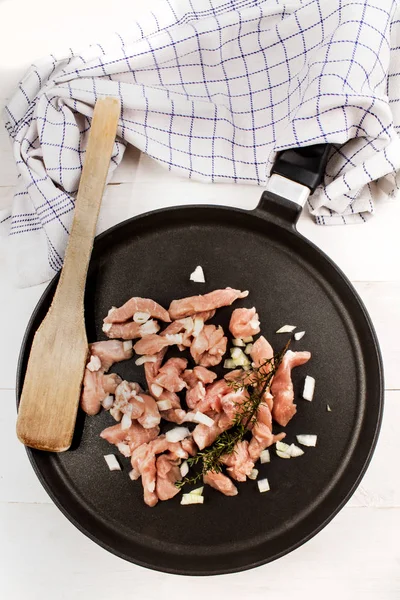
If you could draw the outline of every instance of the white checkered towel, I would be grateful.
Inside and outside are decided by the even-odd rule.
[[[32,66],[6,108],[6,125],[13,142],[20,180],[11,211],[2,216],[2,228],[8,237],[19,285],[30,285],[51,278],[62,266],[95,98],[106,95],[121,97],[122,110],[111,168],[119,164],[127,142],[132,144],[178,174],[205,181],[265,184],[277,150],[329,141],[335,145],[326,170],[325,185],[313,195],[309,205],[319,224],[360,222],[373,212],[373,200],[397,191],[396,172],[400,165],[400,145],[397,133],[400,123],[400,22],[396,16],[397,2],[390,0],[166,0],[162,14],[152,14],[145,22],[133,24],[131,34],[62,58],[50,57]],[[36,257],[28,272],[20,267],[28,252]]]

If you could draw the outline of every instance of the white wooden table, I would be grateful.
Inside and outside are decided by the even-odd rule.
[[[329,228],[317,227],[306,212],[300,217],[299,230],[320,247],[337,263],[354,284],[371,314],[381,343],[385,368],[386,405],[381,435],[373,460],[359,488],[347,505],[323,531],[304,546],[276,562],[254,570],[235,575],[190,579],[148,571],[120,560],[96,545],[75,529],[52,503],[34,475],[24,449],[15,438],[15,372],[22,337],[31,313],[44,288],[14,289],[7,270],[4,245],[0,245],[0,313],[2,317],[0,348],[0,428],[2,435],[0,459],[0,597],[6,600],[95,600],[113,600],[121,597],[148,600],[169,597],[177,600],[225,597],[229,598],[318,600],[322,597],[327,600],[398,600],[400,596],[400,335],[400,198],[377,206],[376,216],[365,225]],[[127,25],[139,8],[126,0],[114,0],[112,15],[109,2],[69,0],[70,12],[63,17],[63,27],[53,25],[57,17],[54,3],[47,0],[10,2],[0,0],[0,107],[30,63],[40,55],[65,47],[101,39],[109,29],[118,29],[122,9]],[[209,185],[190,182],[172,175],[146,157],[131,148],[107,189],[99,221],[99,232],[130,216],[159,207],[186,203],[216,203],[253,208],[262,191],[251,186]],[[0,208],[12,197],[17,174],[5,129],[0,126]]]

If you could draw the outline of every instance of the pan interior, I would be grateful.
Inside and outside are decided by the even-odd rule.
[[[132,296],[151,297],[167,308],[172,299],[206,292],[227,286],[250,291],[249,297],[219,311],[212,322],[227,327],[233,307],[257,307],[264,334],[276,350],[282,348],[289,336],[274,333],[283,324],[291,324],[307,332],[302,341],[292,341],[292,350],[311,350],[311,362],[292,371],[298,412],[286,428],[288,442],[296,442],[295,434],[310,433],[318,435],[317,448],[305,448],[304,456],[290,460],[279,459],[271,449],[271,464],[258,465],[260,477],[268,477],[272,491],[260,495],[256,482],[238,483],[239,495],[228,499],[207,486],[204,505],[181,507],[180,495],[151,509],[143,504],[141,483],[129,480],[129,460],[119,456],[123,472],[109,472],[103,454],[118,452],[98,435],[103,428],[116,423],[106,411],[95,417],[79,416],[73,448],[62,455],[29,451],[35,468],[56,502],[80,528],[101,544],[125,558],[157,569],[185,573],[210,573],[237,570],[275,558],[308,538],[334,514],[351,490],[363,469],[373,444],[380,412],[379,363],[373,335],[360,304],[346,282],[331,263],[293,231],[273,224],[254,213],[214,208],[189,207],[145,216],[128,222],[103,234],[96,243],[87,283],[86,318],[89,342],[104,338],[101,321],[111,306],[119,306]],[[52,284],[33,318],[22,357],[20,387],[33,334],[50,303],[55,288]],[[128,380],[145,384],[143,369],[131,361],[115,365],[112,370]],[[306,373],[316,378],[315,400],[309,403],[301,398]],[[197,265],[203,265],[206,284],[189,282],[189,275]]]

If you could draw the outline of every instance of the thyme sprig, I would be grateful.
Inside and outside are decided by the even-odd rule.
[[[211,445],[187,460],[189,466],[201,466],[196,474],[176,482],[177,487],[181,488],[186,484],[195,484],[208,472],[221,473],[223,464],[221,460],[223,456],[228,455],[235,451],[235,447],[238,442],[242,441],[248,430],[248,425],[257,423],[257,412],[260,405],[263,401],[263,396],[270,386],[273,378],[290,344],[290,339],[283,349],[271,358],[265,361],[257,367],[253,367],[247,371],[243,371],[243,375],[227,383],[234,391],[247,390],[247,398],[242,402],[236,404],[237,408],[231,428],[221,433]]]

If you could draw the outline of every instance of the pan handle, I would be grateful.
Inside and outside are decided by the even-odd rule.
[[[297,222],[303,207],[309,195],[313,193],[322,180],[325,170],[330,148],[330,144],[318,144],[310,146],[285,150],[279,153],[275,161],[267,187],[261,198],[257,208],[288,221],[293,225]]]

